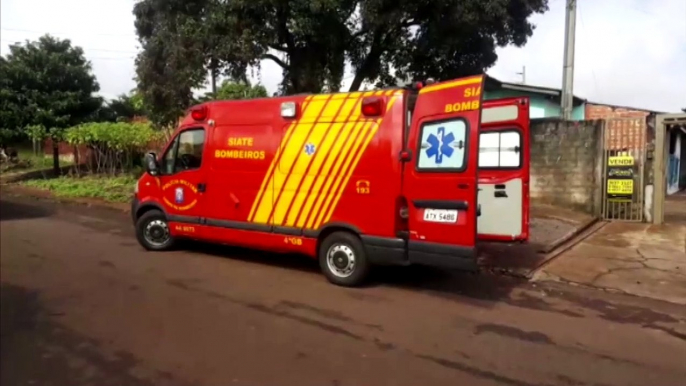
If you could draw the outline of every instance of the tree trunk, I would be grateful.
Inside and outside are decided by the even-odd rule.
[[[211,87],[213,99],[217,99],[217,67],[216,60],[211,58],[210,63],[210,67]]]
[[[59,142],[58,142],[54,140],[52,141],[53,149],[53,171],[56,176],[60,175],[59,156]]]
[[[354,92],[359,90],[363,81],[364,81],[365,77],[364,71],[361,68],[361,70],[357,72],[350,87],[348,91],[350,92]]]

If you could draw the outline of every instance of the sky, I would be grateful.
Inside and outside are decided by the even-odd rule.
[[[574,94],[593,102],[640,108],[664,112],[677,112],[686,106],[686,0],[577,0],[578,5],[576,31]],[[84,49],[87,58],[91,61],[104,97],[111,98],[135,88],[134,59],[139,47],[135,32],[132,10],[135,0],[0,0],[0,54],[7,55],[10,44],[36,39],[46,33],[62,38],[67,38]],[[507,47],[497,49],[498,61],[487,73],[503,81],[522,82],[522,67],[526,68],[525,84],[557,88],[561,88],[564,36],[565,0],[549,0],[550,10],[544,14],[532,16],[532,21],[536,26],[534,34],[523,48]],[[275,92],[281,79],[281,69],[271,61],[265,61],[256,80],[265,85],[270,92]],[[346,77],[343,84],[351,82],[351,77]]]

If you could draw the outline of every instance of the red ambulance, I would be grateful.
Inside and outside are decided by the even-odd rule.
[[[146,156],[146,172],[138,181],[132,205],[132,214],[139,242],[148,250],[168,250],[176,240],[185,238],[272,251],[302,253],[317,259],[323,272],[332,283],[345,286],[360,285],[373,265],[420,264],[476,270],[476,239],[507,241],[528,239],[529,170],[528,165],[528,99],[511,99],[483,102],[484,75],[402,89],[210,102],[192,107],[159,157],[152,152]]]

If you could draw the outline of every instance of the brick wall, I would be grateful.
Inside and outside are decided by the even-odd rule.
[[[616,118],[645,118],[652,113],[647,111],[607,105],[595,104],[587,103],[586,105],[585,116],[586,120],[592,120]]]
[[[79,163],[83,163],[90,155],[90,150],[86,146],[76,147],[64,142],[60,142],[58,145],[58,148],[60,159],[71,162],[77,162],[77,156],[80,157]],[[43,148],[44,154],[48,156],[52,156],[53,152],[53,144],[51,139],[46,139],[43,143]]]
[[[552,204],[578,210],[595,215],[600,213],[602,189],[602,121],[584,121],[566,122],[559,120],[532,120],[531,127],[531,179],[530,190],[532,203]]]
[[[648,130],[647,123],[653,113],[649,111],[614,106],[595,104],[586,104],[586,120],[606,120],[606,134],[605,143],[606,149],[613,150],[636,149],[642,149],[646,147],[646,143],[653,139],[650,130]]]

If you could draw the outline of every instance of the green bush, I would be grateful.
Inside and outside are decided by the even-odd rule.
[[[66,129],[63,136],[66,142],[76,147],[87,146],[92,152],[92,158],[88,164],[92,172],[99,173],[109,173],[130,172],[141,165],[142,157],[151,144],[162,140],[163,134],[159,131],[153,129],[151,125],[143,123],[112,122],[95,122],[80,125]]]

